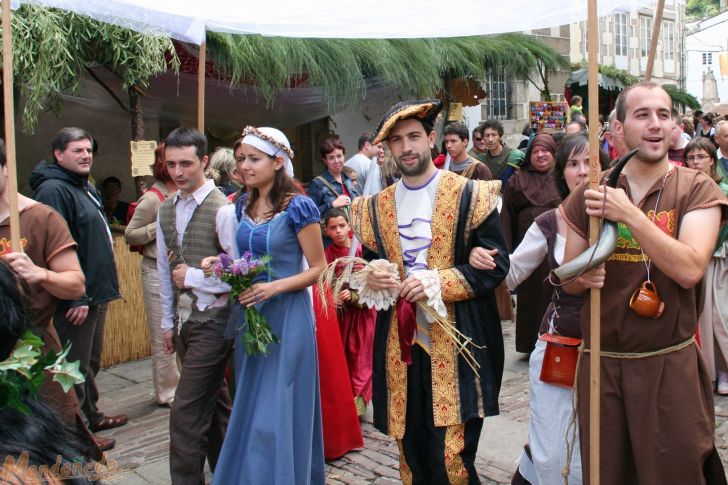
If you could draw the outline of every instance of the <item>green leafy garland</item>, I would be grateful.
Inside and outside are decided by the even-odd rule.
[[[612,65],[606,65],[598,64],[598,72],[605,75],[621,81],[625,87],[636,83],[640,80],[638,77],[631,74],[627,71],[620,69]],[[574,71],[588,67],[587,61],[582,61],[579,63],[572,63],[571,67]]]
[[[10,356],[0,363],[0,410],[10,407],[26,414],[31,411],[23,401],[26,396],[36,396],[46,377],[45,372],[50,373],[54,381],[59,383],[67,393],[74,384],[81,384],[85,380],[79,369],[80,361],[67,362],[66,357],[70,349],[70,345],[66,346],[59,355],[52,350],[45,354],[42,353],[43,343],[41,338],[27,330],[16,344]]]
[[[22,112],[23,127],[26,132],[32,134],[38,122],[39,113],[46,111],[60,112],[63,105],[62,93],[77,93],[88,68],[101,65],[106,67],[120,78],[125,89],[133,86],[146,87],[153,76],[166,73],[170,68],[176,71],[180,65],[170,37],[144,35],[131,30],[98,21],[91,18],[62,10],[25,4],[12,14],[13,42],[13,63],[15,82],[19,87],[25,101]]]

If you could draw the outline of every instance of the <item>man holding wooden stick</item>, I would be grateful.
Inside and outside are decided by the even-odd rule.
[[[587,249],[588,216],[602,217],[618,223],[619,235],[615,251],[603,267],[592,270],[565,287],[568,292],[578,294],[589,288],[602,288],[601,325],[601,374],[600,484],[686,484],[725,483],[725,476],[713,442],[714,411],[711,385],[695,341],[697,318],[694,286],[700,282],[714,246],[726,201],[716,185],[704,174],[670,164],[667,155],[673,126],[670,96],[656,83],[640,83],[625,89],[617,100],[615,132],[623,137],[628,149],[640,148],[638,153],[626,166],[615,190],[602,186],[597,190],[588,190],[588,184],[582,184],[562,206],[570,228],[566,241],[565,262]],[[589,359],[582,355],[577,386],[582,456],[589,456]],[[582,327],[586,354],[590,347],[589,305],[583,306]],[[589,475],[589,462],[583,461],[585,484]]]

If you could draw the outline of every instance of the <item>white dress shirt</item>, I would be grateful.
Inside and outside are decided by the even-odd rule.
[[[158,216],[157,221],[157,266],[159,274],[159,287],[163,313],[161,326],[164,331],[174,328],[175,315],[174,308],[174,295],[171,278],[171,270],[167,256],[168,252]],[[197,308],[202,311],[209,307],[223,306],[227,300],[227,295],[217,296],[230,291],[230,286],[213,277],[206,277],[201,269],[189,267],[185,276],[185,287],[192,289],[193,294],[197,297]],[[190,195],[185,195],[178,191],[173,198],[176,219],[177,243],[181,246],[188,225],[195,211],[212,190],[217,190],[212,179],[208,181]],[[193,263],[199,266],[199,261]]]

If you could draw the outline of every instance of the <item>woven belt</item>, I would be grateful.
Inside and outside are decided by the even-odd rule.
[[[695,336],[693,336],[682,342],[672,346],[654,351],[629,353],[604,351],[600,352],[600,356],[615,359],[640,359],[663,355],[678,351],[688,347],[696,342]],[[590,353],[591,349],[585,348],[582,343],[580,350],[585,353]]]

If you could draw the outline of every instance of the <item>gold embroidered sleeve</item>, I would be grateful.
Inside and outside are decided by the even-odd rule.
[[[471,285],[460,271],[456,268],[440,269],[439,274],[442,293],[442,298],[445,303],[456,302],[470,299],[474,297],[475,293]]]
[[[468,209],[467,220],[464,233],[465,240],[468,241],[473,231],[477,229],[493,211],[497,209],[498,196],[500,192],[501,185],[501,181],[474,181],[472,195]]]
[[[371,197],[357,197],[352,203],[351,210],[351,219],[352,227],[358,238],[362,243],[366,247],[370,250],[376,251],[376,240],[370,212],[371,208]]]
[[[471,202],[469,224],[471,228],[475,228],[481,225],[492,212],[497,209],[498,196],[501,189],[501,181],[476,181]]]

